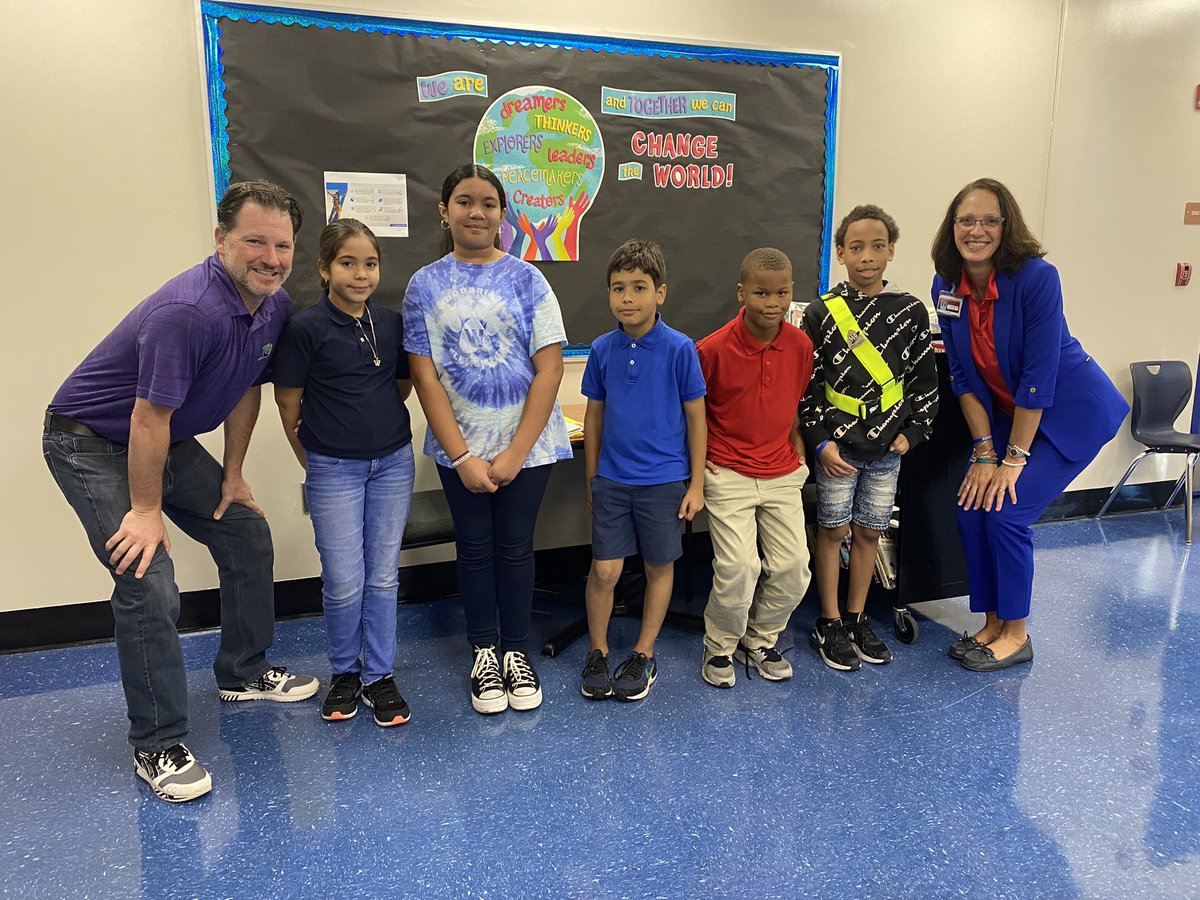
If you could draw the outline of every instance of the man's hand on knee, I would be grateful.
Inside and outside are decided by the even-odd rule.
[[[228,476],[222,481],[221,492],[221,500],[213,515],[213,520],[220,520],[230,505],[235,502],[241,504],[265,519],[265,513],[255,501],[250,486],[241,476],[232,477]]]
[[[142,512],[131,509],[124,517],[118,530],[106,543],[106,549],[112,551],[110,562],[118,576],[123,575],[136,560],[141,559],[134,574],[137,579],[142,578],[149,567],[160,543],[168,554],[171,548],[171,543],[160,511]]]

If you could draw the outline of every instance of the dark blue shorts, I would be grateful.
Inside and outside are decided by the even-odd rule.
[[[682,555],[681,536],[684,521],[677,516],[687,488],[687,482],[681,481],[655,485],[628,485],[596,476],[591,479],[592,499],[592,556],[598,560],[615,560],[635,555],[639,548],[644,561],[659,565],[673,562]]]

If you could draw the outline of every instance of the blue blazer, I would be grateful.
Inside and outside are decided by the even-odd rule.
[[[993,321],[995,342],[1000,369],[1018,407],[1042,409],[1039,431],[1068,461],[1090,459],[1116,434],[1131,407],[1102,369],[1069,332],[1064,316],[1060,280],[1056,267],[1042,259],[1029,259],[1014,273],[995,272],[999,299],[995,301]],[[951,386],[956,396],[973,393],[992,417],[992,394],[975,364],[971,350],[970,320],[965,305],[959,319],[938,314],[950,369]],[[956,288],[935,275],[931,289],[935,308],[939,294]]]

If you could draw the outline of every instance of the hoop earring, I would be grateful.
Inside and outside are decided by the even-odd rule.
[[[447,221],[444,219],[440,219],[440,226],[442,230],[449,230],[449,226]]]

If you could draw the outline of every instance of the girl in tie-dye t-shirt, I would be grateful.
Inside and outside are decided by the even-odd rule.
[[[482,166],[460,166],[445,179],[439,208],[443,230],[442,258],[418,271],[410,281],[403,303],[404,342],[414,383],[429,425],[423,452],[435,459],[456,529],[458,579],[473,656],[471,691],[473,709],[482,713],[534,709],[542,703],[541,685],[525,651],[533,588],[533,531],[553,463],[573,455],[557,396],[563,372],[562,345],[567,341],[558,302],[546,279],[535,267],[499,250],[497,239],[507,200],[499,178]]]

